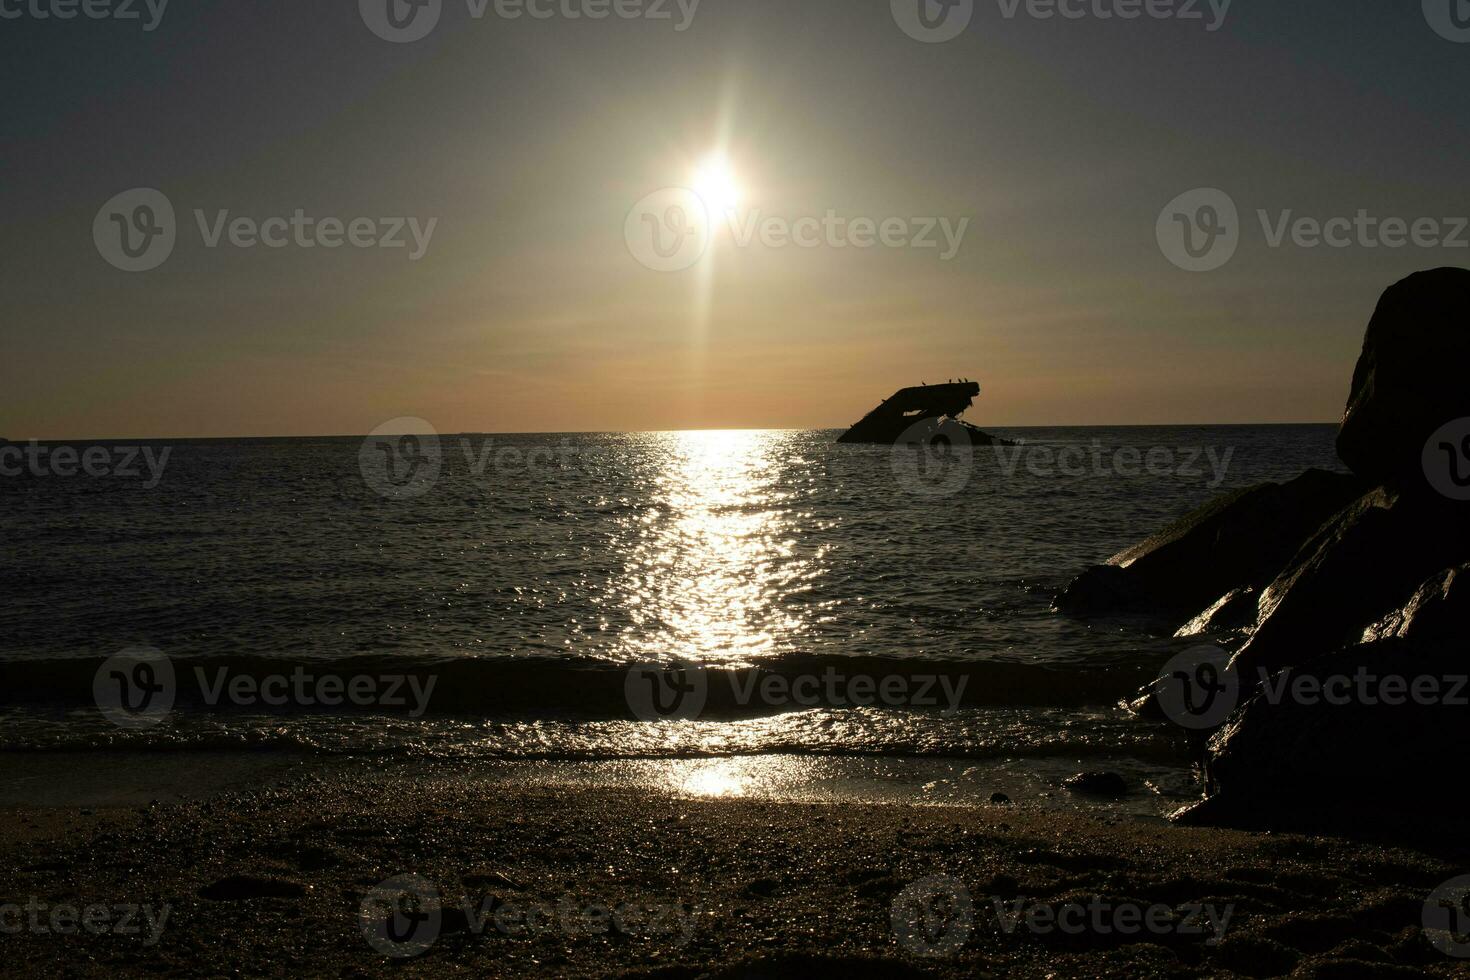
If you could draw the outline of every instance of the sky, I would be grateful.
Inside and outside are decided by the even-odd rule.
[[[1384,288],[1417,269],[1470,264],[1464,168],[1470,146],[1470,4],[1460,0],[1174,0],[1060,0],[1070,16],[1046,16],[1047,0],[699,0],[439,0],[422,9],[390,0],[414,40],[392,39],[386,0],[185,0],[87,1],[121,16],[56,18],[53,0],[0,0],[0,78],[9,96],[0,115],[0,435],[18,439],[363,434],[397,417],[424,418],[440,431],[524,432],[847,426],[898,387],[967,376],[984,389],[966,418],[983,426],[1337,421],[1373,304]],[[1292,221],[1336,222],[1332,245]],[[510,17],[525,2],[547,17]]]

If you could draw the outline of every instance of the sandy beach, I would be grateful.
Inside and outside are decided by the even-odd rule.
[[[658,977],[874,976],[1255,976],[1376,977],[1465,975],[1466,965],[1435,947],[1420,926],[1426,898],[1467,866],[1463,840],[1439,838],[1440,846],[1389,846],[1362,839],[1180,827],[1143,819],[999,804],[982,806],[868,805],[686,796],[648,790],[520,785],[473,766],[344,761],[284,767],[221,756],[214,767],[249,787],[225,790],[193,771],[158,783],[167,798],[150,804],[81,804],[88,788],[50,806],[6,805],[4,971],[15,976],[635,976]],[[405,881],[416,896],[392,932],[383,898],[399,901]],[[94,771],[105,759],[79,757],[47,767]]]

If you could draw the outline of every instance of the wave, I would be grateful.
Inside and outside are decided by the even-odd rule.
[[[617,720],[638,714],[629,701],[629,674],[655,666],[559,656],[442,657],[397,653],[326,658],[295,658],[248,655],[170,658],[173,709],[185,713],[377,714],[476,719]],[[874,656],[850,657],[787,655],[770,663],[748,667],[698,667],[705,691],[700,719],[721,720],[765,717],[797,709],[858,707],[876,703],[923,711],[991,707],[1080,708],[1114,704],[1152,678],[1148,667],[1120,665],[1045,665],[998,660],[964,661]],[[98,673],[110,660],[85,657],[0,662],[0,705],[56,712],[96,707]]]

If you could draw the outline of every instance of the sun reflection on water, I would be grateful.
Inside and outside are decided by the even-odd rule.
[[[747,777],[742,771],[742,760],[721,760],[703,764],[680,779],[677,770],[671,771],[671,781],[677,782],[677,790],[686,795],[701,797],[725,797],[744,796],[747,791]]]
[[[791,509],[791,488],[782,484],[785,465],[781,450],[788,433],[765,431],[710,431],[656,434],[661,465],[653,481],[653,505],[636,530],[620,591],[631,624],[622,638],[621,649],[631,659],[691,661],[706,664],[747,664],[788,650],[808,625],[803,607],[788,600],[818,574],[811,557],[798,553]]]

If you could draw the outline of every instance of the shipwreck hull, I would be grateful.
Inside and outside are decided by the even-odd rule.
[[[958,419],[980,393],[980,385],[974,381],[904,388],[889,397],[838,438],[839,443],[894,445],[901,442],[928,442],[942,439],[956,444],[965,441],[978,446],[1013,445],[1010,441],[994,436]]]

